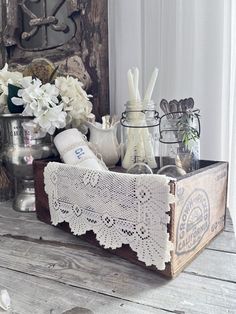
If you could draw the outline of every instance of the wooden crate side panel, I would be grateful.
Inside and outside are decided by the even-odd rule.
[[[224,221],[226,205],[227,183],[227,179],[228,167],[227,163],[222,163],[220,162],[210,167],[205,171],[176,182],[176,194],[174,234],[174,245],[175,247],[172,260],[173,274],[174,275],[182,270],[194,257],[202,248],[224,228]]]
[[[44,169],[50,161],[59,161],[59,159],[45,159],[43,160],[35,160],[33,164],[35,182],[36,210],[37,218],[42,221],[48,224],[51,224],[51,219],[49,207],[48,198],[44,188],[44,174],[43,176]],[[163,276],[172,277],[172,265],[170,262],[166,263],[166,267],[164,271],[159,270],[154,266],[146,266],[144,262],[138,260],[137,253],[130,248],[129,245],[122,245],[122,248],[112,249],[104,249],[112,253],[133,263],[141,266],[147,269],[157,272]],[[97,241],[96,236],[92,231],[88,231],[86,234],[78,236],[81,239],[91,244],[96,246],[100,246],[99,242]],[[174,223],[171,220],[175,218],[172,213],[174,209],[175,204],[170,204],[170,222],[168,225],[168,231],[170,234],[170,241],[173,242],[172,236]],[[64,222],[57,225],[57,227],[67,232],[72,233],[68,223]],[[170,185],[170,193],[175,195],[175,182],[171,180]],[[122,168],[116,168],[117,171]]]
[[[175,213],[176,207],[175,201],[174,203],[170,204],[170,222],[168,226],[168,231],[170,236],[169,240],[175,245],[175,221],[176,217]],[[174,269],[173,270],[173,265],[174,251],[172,251],[171,254],[171,261],[167,264],[165,269],[164,271],[165,273],[163,274],[169,277],[173,277]],[[176,181],[170,181],[170,193],[174,195],[175,197],[176,193]]]

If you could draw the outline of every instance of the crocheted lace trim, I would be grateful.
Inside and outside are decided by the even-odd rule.
[[[44,172],[45,184],[45,190],[48,194],[52,225],[56,225],[64,221],[68,223],[74,235],[83,235],[90,230],[94,232],[99,243],[106,248],[116,249],[120,247],[124,244],[128,244],[137,254],[138,259],[146,264],[147,266],[154,265],[160,270],[165,269],[165,263],[169,262],[171,258],[172,243],[169,240],[169,234],[167,231],[167,225],[170,220],[168,213],[170,210],[170,203],[174,203],[174,196],[170,194],[169,177],[158,175],[136,175],[126,174],[109,171],[101,171],[88,169],[59,163],[52,162],[47,165]]]

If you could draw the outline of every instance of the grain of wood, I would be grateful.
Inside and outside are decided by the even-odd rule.
[[[27,213],[27,215],[22,217],[22,213],[20,217],[9,217],[11,212],[9,214],[5,214],[1,212],[0,217],[0,235],[9,235],[21,237],[26,237],[30,239],[50,241],[67,244],[76,245],[80,245],[80,243],[84,243],[85,246],[87,243],[83,241],[69,233],[64,232],[56,227],[50,226],[37,220],[33,212],[30,217]]]
[[[140,304],[124,301],[119,299],[94,292],[72,287],[49,280],[47,280],[28,275],[23,275],[17,272],[0,268],[0,289],[7,289],[10,295],[12,303],[12,313],[23,314],[52,314],[73,313],[71,309],[78,309],[73,314],[83,314],[90,313],[107,314],[113,313],[116,314],[122,313],[132,314],[136,313],[139,314],[166,313],[164,310],[156,309]]]
[[[228,253],[225,252],[205,250],[186,268],[185,272],[189,273],[188,272],[203,276],[214,278],[226,281],[230,281],[236,283],[236,254]]]
[[[26,237],[31,239],[54,242],[60,246],[64,245],[67,246],[77,246],[79,247],[84,246],[90,247],[96,249],[88,243],[69,233],[63,231],[59,229],[41,222],[36,218],[35,213],[25,214],[17,212],[10,208],[10,202],[6,202],[1,204],[0,217],[0,235],[10,235],[18,237]],[[209,244],[208,248],[214,250],[218,250],[223,252],[227,252],[236,253],[236,242],[234,233],[230,232],[224,232],[219,235]],[[226,221],[229,225],[231,222],[230,217]]]
[[[235,234],[232,232],[223,232],[218,236],[209,244],[207,249],[218,250],[223,252],[227,252],[236,253],[236,241]]]
[[[23,214],[12,211],[8,202],[0,205],[0,235],[9,235],[0,237],[0,265],[22,272],[21,276],[27,276],[23,272],[39,277],[44,280],[61,284],[73,285],[78,288],[113,296],[123,299],[148,305],[151,310],[154,305],[156,311],[183,311],[187,313],[234,313],[236,302],[234,296],[236,292],[236,285],[232,282],[227,282],[227,280],[235,281],[234,260],[231,255],[225,255],[224,250],[234,252],[234,234],[230,232],[225,232],[217,237],[210,245],[210,249],[205,251],[188,267],[187,271],[174,280],[168,281],[151,272],[142,269],[114,256],[98,247],[94,247],[71,235],[53,227],[36,220],[35,214]],[[196,309],[196,299],[202,300]],[[27,237],[28,241],[17,240],[22,237]],[[221,259],[223,267],[218,265]],[[206,278],[210,276],[219,279]],[[37,241],[42,236],[43,240]],[[17,239],[11,239],[12,235]],[[231,273],[230,278],[227,273]],[[227,223],[231,221],[228,218]],[[213,251],[218,250],[222,252]]]
[[[36,215],[34,212],[28,213],[16,212],[18,211],[13,210],[12,205],[12,199],[11,201],[1,202],[0,205],[0,218],[10,218],[19,220],[30,221],[35,221],[37,220]]]
[[[95,255],[93,250],[85,247],[79,250],[56,247],[44,244],[40,245],[32,242],[1,237],[0,240],[0,267],[6,268],[33,275],[37,277],[43,278],[107,295],[111,295],[124,300],[140,303],[149,306],[172,311],[185,311],[189,313],[223,313],[227,310],[232,310],[236,308],[236,285],[233,283],[219,280],[215,280],[183,273],[176,280],[168,281],[158,276],[156,273],[150,272],[110,254],[103,251],[99,255],[97,249]],[[205,260],[203,265],[207,265],[207,260]]]
[[[207,167],[200,169],[199,172],[194,173],[180,179],[176,184],[176,198],[174,214],[174,222],[173,241],[175,247],[171,263],[173,268],[173,273],[175,274],[184,269],[189,262],[193,260],[203,247],[204,248],[224,227],[225,208],[226,200],[227,176],[227,163],[218,162]]]
[[[94,254],[98,254],[101,256],[105,253],[102,249],[93,246],[68,233],[62,231],[57,228],[47,225],[36,220],[31,222],[19,219],[16,225],[15,218],[5,218],[0,220],[0,234],[2,235],[6,234],[18,237],[25,237],[43,241],[47,241],[54,242],[54,245],[63,246],[71,246],[78,249],[78,250],[91,249]],[[236,274],[234,266],[232,272],[225,275],[226,272],[224,268],[236,265],[236,256],[231,254],[236,252],[236,242],[233,233],[224,232],[216,238],[212,244],[209,247],[216,250],[229,252],[233,252],[225,255],[224,254],[215,252],[208,252],[208,250],[203,251],[197,259],[189,266],[187,271],[191,271],[200,275],[209,275],[220,279],[223,277],[225,280],[236,281]],[[217,260],[224,260],[224,263],[215,263],[213,256],[217,255]],[[207,268],[204,259],[208,261],[212,267]],[[15,216],[19,213],[14,212]]]

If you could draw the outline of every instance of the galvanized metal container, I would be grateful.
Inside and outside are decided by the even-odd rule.
[[[2,159],[5,166],[15,179],[15,195],[13,203],[13,208],[18,211],[35,211],[35,193],[34,188],[33,163],[34,159],[42,159],[55,156],[57,152],[53,144],[52,139],[49,135],[42,138],[36,139],[32,132],[23,128],[22,123],[27,122],[33,119],[33,117],[29,117],[18,114],[0,114],[0,120],[2,136]]]

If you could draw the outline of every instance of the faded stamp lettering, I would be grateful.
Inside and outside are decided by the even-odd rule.
[[[215,223],[211,225],[211,232],[215,233],[216,232],[219,230],[223,229],[224,228],[225,220],[225,215],[222,215],[219,219],[219,220],[215,222]]]
[[[210,206],[208,196],[205,190],[201,189],[196,189],[188,196],[184,204],[178,223],[176,236],[177,240],[176,254],[181,255],[189,252],[195,249],[200,242],[206,232],[209,228],[210,222]]]

